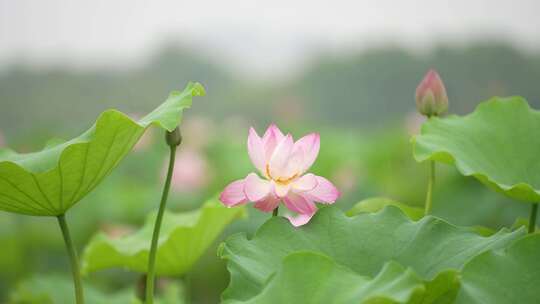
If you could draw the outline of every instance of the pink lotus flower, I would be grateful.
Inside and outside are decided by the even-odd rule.
[[[284,135],[276,125],[271,124],[261,139],[254,129],[250,128],[247,142],[249,157],[264,179],[260,178],[256,173],[251,173],[244,179],[235,181],[228,185],[221,194],[220,199],[226,206],[231,207],[251,202],[255,203],[254,207],[264,212],[272,212],[282,202],[291,211],[299,215],[287,217],[294,226],[299,226],[308,222],[317,210],[315,202],[333,204],[340,195],[339,191],[331,182],[324,178],[310,173],[305,174],[317,158],[320,146],[320,134],[312,133],[303,137],[295,142],[290,134]]]

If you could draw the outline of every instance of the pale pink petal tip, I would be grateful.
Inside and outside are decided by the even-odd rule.
[[[306,224],[310,221],[314,214],[315,213],[311,214],[299,214],[295,216],[286,216],[287,218],[293,226],[298,227]]]
[[[264,172],[264,168],[266,163],[266,159],[265,152],[262,140],[257,133],[254,128],[250,127],[247,143],[248,149],[248,154],[254,166],[262,172]]]
[[[270,138],[274,138],[274,140],[280,141],[282,140],[284,136],[280,129],[273,123],[266,129],[266,130],[263,136],[263,143],[266,139],[267,140]]]
[[[237,180],[228,185],[221,194],[219,199],[222,203],[228,207],[231,207],[242,204],[248,202],[244,192],[244,184],[245,184],[244,180]]]
[[[302,167],[302,172],[306,172],[311,166],[315,161],[319,153],[320,147],[320,135],[317,133],[311,133],[299,139],[295,144],[294,150],[302,150],[304,155]]]
[[[283,134],[280,129],[279,129],[275,123],[271,123],[268,127],[266,131],[267,132],[275,132],[276,135],[280,135],[283,136]]]

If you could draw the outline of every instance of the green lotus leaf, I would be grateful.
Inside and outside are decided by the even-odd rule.
[[[534,234],[524,237],[505,249],[488,251],[476,257],[466,264],[462,272],[462,286],[456,302],[458,304],[465,304],[488,303],[492,304],[523,303],[538,303],[540,296],[540,260],[540,235]]]
[[[246,301],[260,294],[271,277],[280,266],[285,256],[298,251],[310,251],[326,255],[337,263],[363,276],[373,277],[380,272],[386,262],[392,260],[406,267],[410,267],[434,289],[429,292],[431,298],[450,297],[455,293],[457,288],[455,271],[460,269],[469,259],[489,249],[502,247],[524,234],[524,229],[512,232],[502,230],[489,237],[480,236],[473,229],[457,227],[433,216],[427,216],[416,222],[412,221],[397,208],[390,206],[377,213],[364,213],[350,218],[334,206],[321,208],[309,223],[296,229],[285,218],[275,217],[263,224],[252,239],[248,239],[245,234],[234,235],[220,246],[219,255],[228,261],[227,266],[231,276],[231,283],[222,295],[223,300]]]
[[[75,297],[73,291],[73,282],[67,277],[59,275],[39,275],[33,277],[18,284],[15,290],[11,293],[9,303],[12,304],[46,304],[69,303],[75,303]],[[132,304],[137,303],[134,294],[133,290],[126,290],[113,294],[106,294],[96,289],[86,285],[85,288],[85,299],[88,304],[100,304],[104,303],[117,304]]]
[[[70,278],[64,276],[51,274],[53,275],[37,275],[18,284],[14,291],[10,295],[9,304],[52,304],[75,303],[75,299],[73,291],[73,283]],[[89,285],[85,285],[85,303],[92,304],[143,304],[135,295],[135,291],[131,288],[120,290],[113,293],[106,293]],[[157,298],[155,304],[184,304],[183,295],[180,288],[177,284],[168,284]]]
[[[520,97],[500,98],[496,97],[479,105],[473,113],[465,116],[451,116],[444,118],[430,118],[422,127],[421,134],[413,138],[414,146],[414,156],[417,161],[433,160],[455,165],[462,175],[475,177],[488,186],[517,200],[528,202],[540,202],[540,144],[540,112],[530,108],[526,100]]]
[[[204,204],[201,208],[190,212],[178,213],[165,212],[158,245],[156,263],[156,274],[161,275],[180,275],[188,271],[191,267],[213,242],[231,221],[245,216],[246,212],[243,207],[235,208],[227,208],[214,199]],[[149,216],[143,227],[133,234],[117,239],[112,239],[102,233],[98,233],[90,242],[84,252],[82,262],[82,273],[87,273],[109,268],[120,267],[143,273],[147,272],[148,255],[155,221],[155,214]]]
[[[385,304],[408,303],[418,303],[422,297],[425,289],[422,280],[415,275],[410,269],[406,269],[394,262],[390,262],[384,265],[380,273],[374,278],[359,275],[347,268],[336,263],[329,257],[311,252],[297,252],[289,255],[284,258],[278,270],[259,295],[247,301],[229,301],[228,304],[238,304],[243,303],[247,304],[300,303],[322,304],[355,303],[376,303]]]
[[[390,199],[382,197],[373,197],[361,201],[355,205],[350,209],[346,213],[347,216],[354,216],[363,213],[372,213],[379,212],[387,206],[393,206],[399,209],[412,220],[416,221],[420,219],[424,216],[424,210],[420,208],[410,206],[406,204]],[[497,232],[487,227],[479,226],[472,226],[471,228],[480,235],[485,236],[489,236]],[[512,226],[513,229],[516,229],[522,226]]]
[[[345,213],[349,216],[353,216],[357,215],[361,213],[372,213],[377,212],[381,210],[387,206],[393,206],[398,208],[411,219],[416,221],[420,219],[424,216],[424,210],[420,208],[410,206],[406,204],[390,199],[382,197],[376,197],[372,198],[369,198],[361,201],[355,205],[349,210]]]
[[[181,92],[172,92],[166,101],[153,111],[139,121],[135,121],[124,114],[115,110],[109,110],[102,113],[92,127],[81,135],[68,141],[61,143],[57,140],[47,145],[44,150],[32,153],[21,154],[8,150],[0,150],[0,210],[30,215],[43,216],[55,216],[63,214],[99,184],[118,164],[129,152],[150,125],[155,125],[166,130],[171,131],[180,123],[183,110],[191,106],[193,96],[200,96],[205,94],[204,88],[199,83],[191,83]]]

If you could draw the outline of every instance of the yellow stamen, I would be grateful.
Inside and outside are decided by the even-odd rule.
[[[281,178],[275,179],[271,176],[270,171],[268,163],[265,167],[266,174],[267,178],[268,178],[275,181],[277,183],[282,185],[286,185],[297,178],[299,174],[297,173],[292,176],[293,177],[285,178]]]

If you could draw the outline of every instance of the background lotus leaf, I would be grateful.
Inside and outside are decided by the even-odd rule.
[[[446,163],[454,164],[463,175],[475,177],[488,186],[517,200],[536,203],[540,201],[540,131],[540,112],[530,108],[526,100],[520,97],[501,98],[495,97],[479,105],[473,113],[465,116],[451,116],[443,118],[433,117],[423,124],[421,134],[414,138],[414,156],[417,161],[433,160]]]
[[[164,216],[157,250],[156,271],[157,275],[174,275],[178,276],[188,271],[231,221],[244,216],[246,212],[244,208],[227,208],[216,200],[211,200],[203,205],[200,209],[188,212],[180,213],[165,212]],[[86,273],[109,268],[120,267],[139,272],[146,273],[148,264],[148,256],[156,214],[149,216],[144,226],[138,231],[130,235],[116,239],[112,239],[102,233],[97,234],[90,242],[83,253],[82,271]]]

